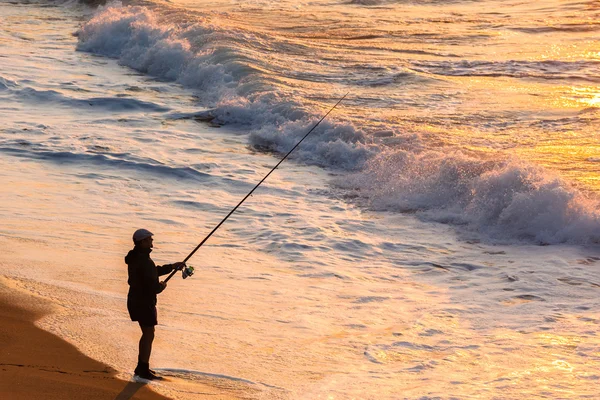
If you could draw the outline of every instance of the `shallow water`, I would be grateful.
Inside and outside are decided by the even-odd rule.
[[[283,151],[349,87],[353,94],[290,162],[286,162],[191,260],[198,273],[188,281],[175,277],[160,297],[159,322],[152,364],[171,379],[152,386],[159,392],[181,399],[197,398],[205,389],[243,398],[319,399],[474,398],[595,398],[599,364],[597,320],[600,257],[594,195],[585,197],[571,183],[593,193],[594,162],[581,161],[596,126],[594,105],[548,107],[567,85],[590,84],[596,65],[590,37],[594,31],[592,3],[547,2],[512,7],[510,2],[473,2],[377,2],[311,3],[199,2],[103,10],[89,23],[93,11],[81,5],[0,4],[0,108],[0,181],[3,187],[0,268],[5,283],[52,300],[57,312],[38,323],[129,377],[135,362],[138,330],[125,313],[126,273],[122,258],[130,248],[130,233],[142,225],[156,233],[153,257],[159,264],[182,259],[278,160],[268,150]],[[567,143],[575,152],[560,152],[562,161],[540,150],[541,133],[547,150]],[[555,56],[567,64],[544,63],[542,55],[558,39]],[[515,45],[533,34],[543,42],[535,46]]]

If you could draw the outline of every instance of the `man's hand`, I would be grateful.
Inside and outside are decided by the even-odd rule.
[[[161,287],[159,292],[157,293],[160,293],[166,289],[167,285],[167,283],[163,281],[162,281],[160,282],[159,283],[160,287]]]
[[[186,267],[186,264],[183,262],[179,262],[172,264],[172,265],[175,270],[181,270]]]

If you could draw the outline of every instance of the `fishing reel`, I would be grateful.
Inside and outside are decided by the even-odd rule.
[[[185,279],[192,276],[194,273],[194,268],[190,266],[187,266],[182,269],[182,278]]]

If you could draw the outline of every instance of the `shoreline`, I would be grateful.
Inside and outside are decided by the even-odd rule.
[[[51,305],[42,299],[15,291],[0,282],[0,372],[0,392],[3,398],[9,398],[14,400],[38,398],[53,399],[105,399],[126,400],[133,399],[166,400],[170,399],[152,391],[148,385],[144,383],[123,380],[116,377],[117,371],[112,368],[81,353],[72,345],[58,337],[35,326],[34,322],[50,312]]]

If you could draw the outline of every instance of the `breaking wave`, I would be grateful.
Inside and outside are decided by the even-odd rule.
[[[318,119],[317,112],[281,92],[260,70],[258,56],[249,51],[253,40],[258,42],[264,39],[246,31],[226,31],[199,17],[194,23],[171,23],[164,21],[159,14],[145,7],[113,5],[102,9],[80,29],[78,50],[99,54],[118,59],[121,64],[152,76],[176,82],[199,92],[202,101],[214,107],[213,114],[215,123],[240,125],[253,132],[250,138],[251,144],[260,148],[273,151],[284,151]],[[371,153],[366,136],[350,124],[340,123],[321,124],[318,131],[295,156],[308,163],[335,168],[359,169]]]
[[[511,241],[533,241],[539,243],[585,243],[600,240],[600,217],[596,211],[597,205],[565,181],[543,169],[515,159],[491,160],[465,154],[458,150],[432,149],[418,136],[404,135],[387,126],[384,135],[367,135],[367,127],[344,121],[338,117],[324,122],[293,156],[303,162],[341,171],[345,176],[334,183],[347,190],[354,190],[375,210],[417,213],[422,218],[456,225],[494,240]],[[197,92],[204,106],[213,108],[211,117],[216,123],[241,126],[249,132],[249,143],[257,149],[286,153],[320,116],[316,104],[306,106],[306,96],[295,86],[282,84],[265,54],[277,51],[277,43],[270,43],[268,35],[221,24],[217,25],[201,15],[178,17],[176,12],[164,13],[146,7],[113,5],[100,9],[79,31],[78,50],[116,58],[121,64],[158,78],[176,82]],[[451,66],[449,74],[486,74],[490,66],[485,63],[461,63]],[[555,77],[568,77],[577,65],[544,63],[545,68],[556,68]],[[428,73],[440,74],[447,70],[445,63],[429,62],[415,66]],[[333,94],[319,100],[332,104],[342,95]],[[400,145],[393,148],[384,144],[382,139],[391,137]],[[510,63],[501,68],[501,74],[509,74],[513,67]],[[519,65],[520,70],[535,70],[536,66]],[[588,67],[594,69],[598,66],[592,62]]]
[[[432,150],[417,151],[391,150],[372,158],[361,173],[337,182],[341,186],[355,191],[367,201],[370,207],[376,210],[414,213],[427,220],[462,226],[467,230],[504,243],[525,241],[541,244],[576,243],[600,243],[600,214],[597,210],[597,202],[589,199],[566,182],[543,168],[514,159],[497,160],[483,159],[457,151],[450,153]]]

